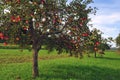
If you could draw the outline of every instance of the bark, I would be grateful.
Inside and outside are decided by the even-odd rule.
[[[33,78],[35,78],[39,76],[38,63],[38,53],[41,48],[41,45],[39,45],[40,42],[37,36],[36,37],[36,32],[33,27],[35,27],[33,24],[33,22],[31,18],[29,23],[30,27],[29,30],[32,40],[32,45],[33,55],[32,68],[32,74]]]
[[[38,63],[38,50],[37,49],[33,49],[33,63],[32,74],[34,78],[38,76],[39,76]]]
[[[32,74],[34,78],[38,77],[39,76],[38,63],[38,53],[41,48],[41,45],[38,43],[41,41],[35,40],[33,42],[33,63]]]
[[[80,56],[80,60],[81,58],[82,60],[83,56],[82,52],[79,52]]]

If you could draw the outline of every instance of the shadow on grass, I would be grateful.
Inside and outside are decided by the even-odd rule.
[[[104,57],[96,57],[100,59],[112,60],[120,60],[120,58],[116,58]]]
[[[118,70],[111,69],[102,67],[91,66],[87,66],[77,65],[78,66],[65,64],[63,65],[59,65],[53,66],[50,68],[48,70],[46,66],[46,70],[42,70],[42,74],[41,72],[40,77],[41,78],[44,80],[120,80],[120,69]]]

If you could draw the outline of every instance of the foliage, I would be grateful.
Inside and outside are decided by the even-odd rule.
[[[5,7],[2,9],[6,9],[5,8],[11,12],[6,12],[3,14],[1,14],[1,21],[3,22],[3,26],[2,24],[0,30],[1,35],[0,38],[6,40],[4,41],[7,45],[7,43],[11,43],[18,44],[22,47],[26,47],[26,46],[31,44],[39,49],[40,49],[41,45],[45,45],[49,47],[48,49],[52,48],[53,47],[59,48],[59,52],[63,47],[66,50],[68,50],[72,48],[76,49],[77,48],[80,46],[79,43],[82,43],[83,38],[88,36],[89,34],[89,29],[87,25],[87,24],[89,21],[88,15],[93,9],[90,7],[89,9],[87,5],[92,1],[86,1],[76,0],[72,1],[69,5],[66,5],[66,0],[45,0],[47,1],[41,0],[42,1],[34,0],[35,1],[27,0],[6,0],[2,2],[4,3],[0,3]]]
[[[110,49],[111,45],[108,44],[108,42],[112,42],[112,38],[111,37],[107,38],[103,38],[102,36],[102,32],[99,30],[95,28],[95,29],[92,30],[91,32],[92,32],[90,37],[90,41],[93,41],[91,43],[94,47],[94,51],[96,47],[97,50],[101,49],[102,50],[106,50]]]
[[[119,34],[116,39],[116,44],[120,49],[120,34]]]
[[[95,28],[94,29],[90,31],[90,35],[84,40],[84,47],[83,48],[85,49],[83,49],[85,53],[87,53],[90,58],[90,53],[94,53],[96,58],[96,53],[100,51],[104,52],[106,50],[110,49],[111,45],[110,46],[108,42],[111,42],[112,40],[112,38],[111,37],[107,38],[103,38],[102,36],[102,32],[99,30]]]

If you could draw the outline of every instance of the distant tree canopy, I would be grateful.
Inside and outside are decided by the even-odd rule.
[[[116,39],[116,44],[120,49],[120,32]]]

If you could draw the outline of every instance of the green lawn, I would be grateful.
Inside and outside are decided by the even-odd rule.
[[[55,51],[50,54],[47,54],[47,51],[44,50],[40,51],[39,56],[39,71],[40,75],[38,78],[34,79],[32,77],[32,62],[31,64],[32,58],[32,53],[26,50],[25,50],[22,52],[21,52],[17,49],[11,50],[13,49],[0,49],[0,80],[120,80],[120,55],[117,54],[113,51],[107,51],[104,57],[100,58],[102,57],[94,58],[92,55],[89,59],[86,55],[83,59],[81,59],[73,57],[68,57],[67,54],[57,55]]]

